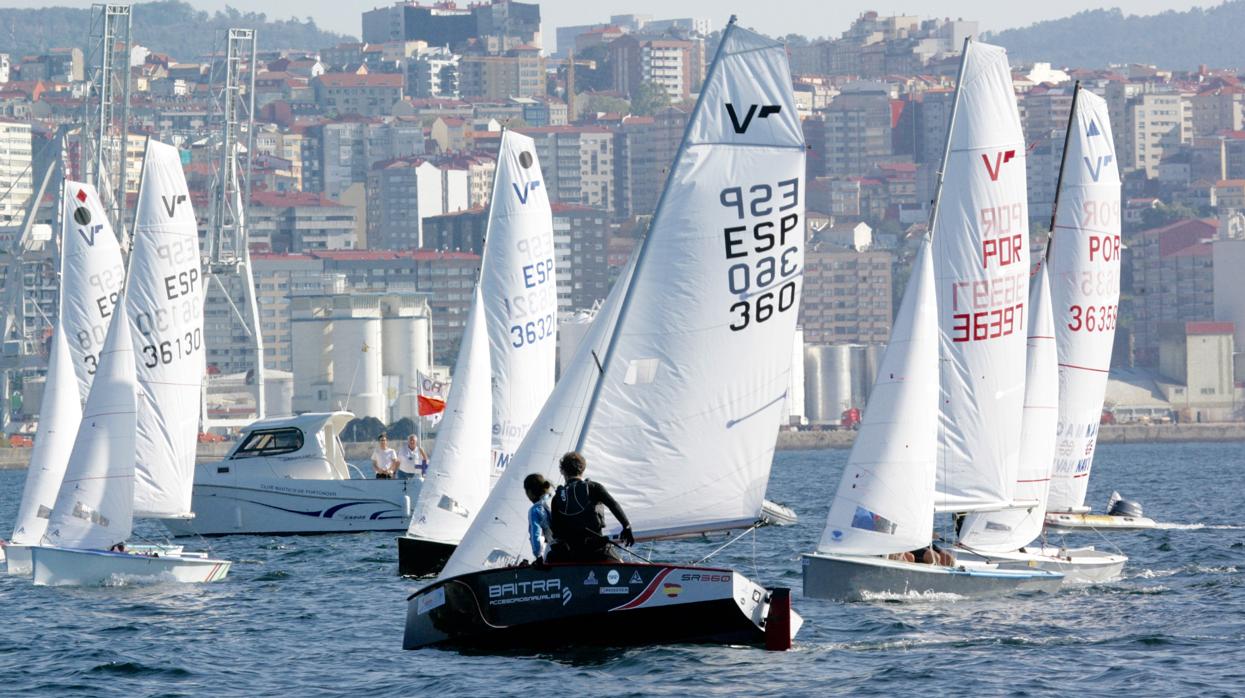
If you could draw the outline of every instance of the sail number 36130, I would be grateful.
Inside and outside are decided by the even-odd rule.
[[[800,202],[799,179],[794,178],[771,184],[762,183],[746,187],[727,187],[720,192],[719,201],[725,207],[733,211],[742,224],[723,227],[725,259],[731,263],[727,270],[727,288],[735,302],[730,305],[731,331],[740,331],[794,308],[797,300],[796,278],[801,270],[803,232],[799,206]]]

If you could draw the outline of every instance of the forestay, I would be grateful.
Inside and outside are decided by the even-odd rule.
[[[750,524],[759,517],[791,362],[791,349],[803,271],[803,198],[804,146],[783,45],[731,25],[725,33],[628,284],[617,286],[536,425],[443,573],[447,576],[513,561],[524,553],[526,501],[519,483],[528,472],[556,473],[555,459],[578,442],[588,461],[588,476],[605,484],[627,512],[637,537],[656,537]],[[616,312],[612,336],[603,336]]]
[[[1059,366],[1059,418],[1054,470],[1047,504],[1050,511],[1074,511],[1084,504],[1107,383],[1118,311],[1121,239],[1120,206],[1121,188],[1106,101],[1084,89],[1077,96],[1077,112],[1069,143],[1051,250],[1051,281]]]
[[[137,425],[135,512],[139,517],[180,517],[190,515],[193,478],[205,360],[202,311],[204,293],[196,222],[177,148],[149,139],[135,215],[129,279],[126,292],[141,394]]]
[[[824,553],[882,555],[912,550],[930,544],[933,529],[935,473],[938,431],[937,403],[939,386],[937,309],[930,242],[923,240],[870,396],[870,399],[832,505],[817,551]]]
[[[490,453],[491,391],[489,348],[481,290],[477,286],[454,368],[454,378],[428,472],[421,488],[408,531],[409,536],[444,543],[457,544],[488,496],[490,481],[489,457]]]
[[[533,139],[508,130],[502,134],[479,283],[482,292],[492,369],[492,448],[493,478],[500,477],[554,387],[556,352],[557,292],[551,209]]]
[[[119,243],[95,190],[91,185],[65,180],[62,200],[60,326],[65,333],[77,381],[80,404],[86,400],[98,361],[98,353],[109,327],[114,306],[125,282],[125,271]]]
[[[78,384],[72,365],[72,359],[63,328],[58,326],[54,332],[38,425],[12,539],[15,544],[37,545],[44,534],[64,476],[82,415],[82,407],[79,401]]]
[[[1010,503],[1017,470],[1023,400],[1029,264],[1025,147],[1007,57],[1002,47],[967,41],[944,169],[944,179],[932,228],[941,343],[941,425],[936,510],[967,511],[1001,507]]]
[[[1041,534],[1046,510],[1045,505],[1054,455],[1058,407],[1057,353],[1047,265],[1042,263],[1031,290],[1025,396],[1020,445],[1019,470],[1014,492],[1015,499],[1038,502],[1033,507],[1026,509],[1012,509],[969,515],[962,524],[960,541],[970,549],[988,552],[1011,552],[1029,544]]]
[[[45,538],[48,543],[62,547],[105,549],[131,536],[134,496],[136,401],[135,361],[125,308],[118,306],[99,357],[98,367],[73,445],[67,470],[53,509]]]

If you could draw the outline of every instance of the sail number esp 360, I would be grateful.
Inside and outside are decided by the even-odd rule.
[[[777,314],[793,310],[797,304],[796,276],[801,272],[801,246],[803,242],[803,230],[799,207],[801,194],[798,177],[777,182],[723,188],[719,196],[720,204],[733,213],[738,223],[724,226],[723,233],[725,259],[728,263],[726,283],[734,302],[730,306],[731,322],[729,326],[732,331],[741,331],[751,326],[764,323]]]

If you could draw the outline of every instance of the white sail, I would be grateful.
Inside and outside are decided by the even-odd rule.
[[[829,513],[818,551],[826,553],[878,555],[909,551],[929,544],[933,532],[935,475],[938,431],[937,405],[939,386],[937,308],[930,242],[923,241],[871,393],[868,405]]]
[[[125,270],[119,243],[95,189],[91,185],[65,180],[62,201],[60,326],[65,333],[77,379],[80,404],[85,401],[97,366],[99,350],[102,346],[111,321],[113,308],[125,282]]]
[[[477,287],[454,369],[453,380],[427,475],[420,491],[407,535],[437,542],[457,544],[488,496],[490,481],[491,389],[489,347],[481,289]]]
[[[135,511],[138,516],[173,518],[189,515],[205,361],[202,309],[204,292],[196,222],[177,148],[149,139],[135,215],[129,279],[126,291],[127,312],[131,322],[139,385],[141,390],[137,428]]]
[[[502,134],[479,283],[484,301],[493,375],[492,416],[493,478],[500,477],[555,385],[557,297],[552,219],[548,197],[533,139],[508,130]]]
[[[987,552],[1004,552],[1015,551],[1037,539],[1044,525],[1045,505],[1054,455],[1058,407],[1057,353],[1047,265],[1042,263],[1031,291],[1025,397],[1020,446],[1019,470],[1013,496],[1018,500],[1034,501],[1039,503],[1028,509],[1013,509],[968,515],[962,525],[960,540],[967,548]]]
[[[1006,54],[1000,47],[974,42],[967,42],[944,170],[944,179],[933,225],[933,238],[942,353],[941,426],[936,510],[963,511],[997,508],[1010,503],[1017,472],[1024,386],[1029,261],[1024,140]]]
[[[72,447],[68,468],[56,499],[44,539],[52,545],[63,547],[105,549],[130,537],[133,516],[136,398],[135,361],[125,308],[118,306],[99,357],[98,367]]]
[[[528,472],[555,473],[557,456],[579,443],[588,463],[588,477],[606,485],[630,517],[636,537],[654,537],[751,523],[759,517],[788,377],[803,267],[803,202],[804,142],[792,93],[784,46],[732,25],[726,31],[628,284],[616,287],[523,446],[443,572],[443,577],[513,560],[524,554],[526,501],[519,483]]]
[[[78,390],[78,381],[72,366],[73,359],[63,329],[58,326],[54,332],[40,415],[22,497],[12,538],[13,543],[37,546],[44,533],[65,473],[82,413]]]
[[[1070,136],[1050,257],[1051,279],[1059,364],[1059,419],[1054,471],[1047,503],[1051,511],[1073,511],[1084,505],[1106,388],[1116,324],[1120,277],[1120,182],[1106,101],[1083,89],[1078,93],[1075,120]]]

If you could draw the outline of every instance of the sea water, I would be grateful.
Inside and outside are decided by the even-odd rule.
[[[224,583],[69,589],[33,587],[28,579],[0,577],[0,695],[176,696],[181,695],[680,695],[977,695],[1022,694],[1241,695],[1245,685],[1245,445],[1233,444],[1104,444],[1097,454],[1088,501],[1099,512],[1113,489],[1144,504],[1145,514],[1164,524],[1156,531],[1069,536],[1068,542],[1121,550],[1131,558],[1121,580],[1104,584],[1067,586],[1057,594],[974,601],[943,597],[887,598],[865,603],[842,604],[801,598],[800,554],[816,545],[847,451],[784,452],[777,455],[768,497],[796,508],[801,521],[793,527],[764,529],[744,537],[713,559],[768,585],[789,585],[805,622],[792,652],[771,653],[751,648],[686,645],[629,649],[586,649],[500,656],[429,649],[410,653],[401,649],[406,597],[417,585],[397,577],[394,533],[295,537],[243,536],[211,539],[212,552],[235,563]],[[723,542],[716,538],[639,547],[646,556],[682,562],[698,560]],[[0,472],[0,527],[11,528],[25,472]],[[141,521],[137,531],[154,538],[161,528]],[[202,549],[203,541],[183,540],[191,550]]]

